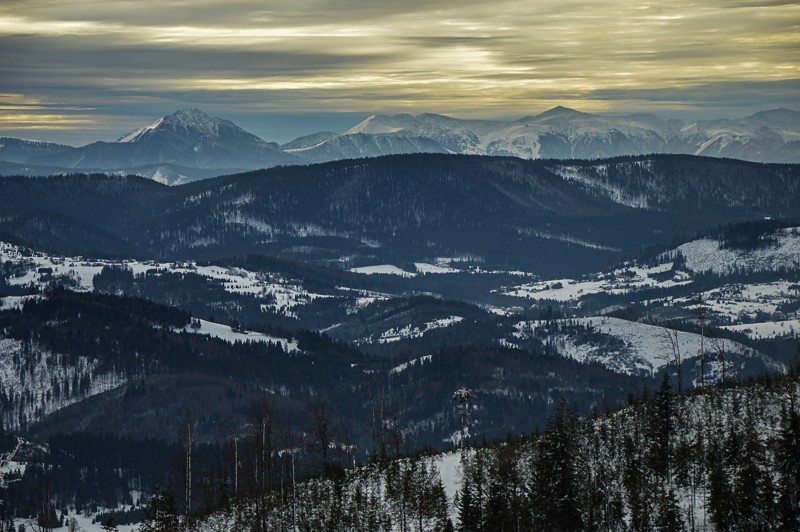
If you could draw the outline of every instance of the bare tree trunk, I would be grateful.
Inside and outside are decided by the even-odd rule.
[[[678,334],[679,330],[669,327],[663,327],[665,343],[669,351],[668,355],[659,358],[667,361],[668,365],[673,365],[676,370],[676,382],[679,395],[682,395],[682,359]]]
[[[238,501],[238,484],[239,486],[238,475],[239,464],[238,453],[238,437],[234,436],[234,496]]]
[[[703,301],[701,296],[699,299],[699,304],[697,308],[698,314],[698,320],[700,321],[701,329],[701,336],[700,340],[701,344],[700,351],[700,359],[701,365],[700,382],[701,386],[705,385],[704,379],[705,373],[705,354],[704,341],[705,309],[703,306]]]
[[[186,461],[185,498],[186,508],[185,513],[187,517],[190,515],[192,507],[192,443],[191,424],[187,420],[186,425]]]

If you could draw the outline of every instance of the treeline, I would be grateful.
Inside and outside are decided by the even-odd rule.
[[[386,461],[377,457],[370,465],[346,471],[326,471],[322,477],[272,491],[256,499],[234,500],[209,516],[172,514],[172,529],[203,530],[213,526],[243,530],[300,530],[419,531],[457,530],[466,532],[503,531],[641,530],[797,530],[800,525],[800,372],[796,369],[788,374],[700,389],[687,396],[676,396],[666,377],[660,389],[630,400],[622,410],[580,418],[572,405],[562,400],[543,432],[519,439],[511,438],[484,447],[465,450],[456,468],[459,454],[420,456]],[[167,530],[150,509],[144,530]],[[445,493],[457,489],[452,500]]]

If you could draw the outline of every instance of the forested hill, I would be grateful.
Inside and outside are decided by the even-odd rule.
[[[730,382],[677,397],[666,380],[656,392],[633,399],[620,411],[580,418],[570,404],[562,400],[543,433],[520,439],[511,438],[486,446],[436,455],[423,453],[396,460],[377,460],[367,466],[345,472],[333,467],[327,475],[300,483],[288,493],[278,490],[239,501],[222,501],[209,516],[195,517],[198,529],[246,529],[259,526],[270,529],[389,531],[457,530],[462,532],[612,530],[797,530],[800,525],[800,374],[796,370],[788,374],[744,383]],[[145,524],[146,530],[166,530],[184,519],[165,512],[164,500],[177,501],[180,495],[168,492],[151,504]]]
[[[419,154],[335,162],[309,166],[281,167],[214,179],[172,188],[139,178],[76,175],[41,178],[6,177],[0,180],[0,232],[4,239],[51,252],[98,256],[123,255],[153,258],[217,258],[248,254],[276,255],[315,261],[338,261],[345,257],[351,263],[400,260],[409,261],[438,256],[473,256],[497,265],[521,267],[538,272],[589,271],[646,245],[667,244],[677,237],[729,223],[776,216],[800,217],[800,165],[770,165],[679,155],[640,156],[597,161],[526,161],[512,158]]]

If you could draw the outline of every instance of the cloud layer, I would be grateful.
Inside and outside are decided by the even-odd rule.
[[[267,139],[284,140],[311,129],[339,129],[362,114],[376,112],[435,112],[466,117],[509,117],[530,114],[561,103],[584,111],[616,113],[649,110],[685,117],[744,115],[759,109],[783,106],[800,108],[800,3],[694,0],[679,3],[576,0],[421,1],[375,2],[350,0],[268,1],[90,1],[25,0],[0,2],[0,132],[77,142],[113,137],[141,123],[181,107],[196,106],[241,122]]]

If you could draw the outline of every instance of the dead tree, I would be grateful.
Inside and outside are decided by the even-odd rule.
[[[185,476],[185,494],[186,510],[185,512],[187,517],[190,515],[192,506],[191,504],[192,498],[192,440],[191,423],[187,421],[186,424],[186,431],[185,435],[186,439],[185,446],[185,465],[186,469]]]
[[[705,385],[704,379],[705,373],[705,347],[704,343],[705,335],[705,308],[702,296],[698,296],[698,303],[696,310],[697,318],[700,324],[701,331],[700,335],[700,361],[701,365],[700,378],[701,387]]]
[[[463,460],[463,453],[465,444],[467,423],[467,411],[468,403],[472,402],[474,398],[473,392],[469,388],[463,387],[454,392],[451,399],[458,404],[460,415],[460,440],[459,444]]]
[[[717,356],[717,360],[719,361],[721,368],[721,381],[724,382],[727,378],[725,354],[725,342],[723,338],[719,338],[711,335],[711,342],[712,346],[716,352]]]
[[[676,381],[678,394],[682,396],[682,358],[678,334],[680,332],[676,329],[671,327],[662,327],[664,344],[665,344],[667,352],[658,358],[666,361],[668,365],[674,365],[676,372]]]

